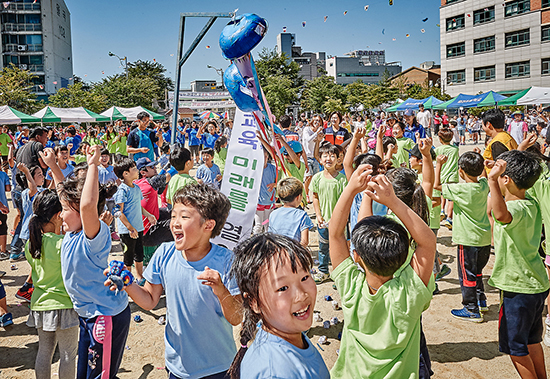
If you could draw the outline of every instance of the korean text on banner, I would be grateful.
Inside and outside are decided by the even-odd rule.
[[[264,155],[262,146],[256,135],[257,125],[255,118],[251,113],[245,113],[237,108],[232,135],[228,147],[225,170],[225,174],[222,180],[221,190],[229,199],[231,203],[231,208],[228,218],[220,235],[212,241],[231,250],[240,242],[250,236],[260,190],[264,165]]]

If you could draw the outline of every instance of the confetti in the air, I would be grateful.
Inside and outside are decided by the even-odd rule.
[[[174,54],[170,54],[170,56],[174,56]]]
[[[364,9],[366,10],[364,11],[368,11],[369,7],[369,5],[365,5]]]
[[[440,24],[436,24],[437,27],[440,27]]]
[[[471,14],[467,14],[468,17],[471,17]]]
[[[389,5],[392,6],[393,4],[393,0],[389,0]]]
[[[206,45],[206,49],[210,49],[210,45]]]
[[[484,8],[484,11],[488,12],[489,10],[489,8]]]
[[[306,23],[304,20],[302,23],[303,28],[304,27],[306,27]]]
[[[284,27],[283,28],[283,32],[284,34],[287,30],[286,26]]]
[[[59,83],[57,81],[53,81],[53,84],[57,85]]]
[[[347,15],[348,11],[346,9],[346,12],[345,10],[343,14],[346,15]]]
[[[396,41],[396,38],[393,38],[392,41]]]
[[[410,38],[410,34],[406,34],[407,39],[409,36]]]
[[[385,32],[385,29],[382,29],[382,33],[384,36]]]
[[[425,33],[425,29],[421,29],[421,33]]]
[[[324,16],[324,22],[326,22],[328,18],[328,16]]]
[[[425,22],[429,19],[427,18],[425,18],[421,21],[424,22]]]

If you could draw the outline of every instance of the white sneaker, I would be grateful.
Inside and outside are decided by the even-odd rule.
[[[546,331],[544,336],[543,341],[546,346],[550,347],[550,318],[546,317],[545,322],[545,327]]]
[[[321,272],[317,272],[317,273],[313,275],[313,280],[314,278],[315,283],[320,284],[329,279],[329,274]]]

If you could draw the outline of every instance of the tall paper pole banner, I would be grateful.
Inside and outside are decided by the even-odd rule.
[[[262,146],[256,135],[258,128],[256,120],[252,113],[245,113],[237,108],[231,139],[229,143],[225,168],[220,191],[227,196],[231,203],[231,209],[226,222],[220,235],[212,241],[231,250],[241,241],[250,236],[259,195],[264,165],[264,155]]]

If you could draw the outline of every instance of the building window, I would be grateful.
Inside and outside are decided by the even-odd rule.
[[[550,41],[550,25],[545,25],[541,27],[541,42]]]
[[[464,14],[449,18],[446,19],[446,31],[451,31],[461,29],[465,27],[465,19]]]
[[[447,45],[447,58],[457,57],[466,55],[465,54],[465,42],[449,45]]]
[[[530,62],[528,61],[525,61],[521,62],[507,63],[505,66],[505,76],[506,78],[529,77],[530,75]]]
[[[485,81],[490,81],[495,79],[495,66],[488,66],[486,67],[474,68],[474,82]]]
[[[59,4],[56,4],[56,7],[57,15],[60,16],[60,8]]]
[[[489,22],[494,21],[495,17],[495,13],[494,6],[491,6],[486,8],[474,11],[474,20],[472,24],[477,25]]]
[[[542,75],[549,74],[550,74],[550,58],[546,58],[541,60],[541,64],[542,68],[541,73]]]
[[[541,8],[545,8],[550,7],[550,0],[542,0],[541,3]]]
[[[459,1],[461,0],[447,0],[446,3],[446,5],[454,3]]]
[[[369,73],[338,73],[337,76],[340,77],[378,77],[379,75],[380,74],[376,72],[376,73],[371,72]]]
[[[454,84],[458,84],[465,83],[465,70],[459,70],[457,71],[452,71],[447,73],[447,82],[449,85]]]
[[[527,45],[530,43],[530,36],[529,29],[526,29],[517,31],[513,32],[507,33],[505,35],[505,48],[514,47],[516,46]]]
[[[478,53],[491,51],[495,50],[495,36],[488,36],[490,37],[486,37],[474,40],[474,53]]]
[[[506,3],[505,4],[505,17],[508,17],[516,15],[525,13],[530,11],[530,0],[517,0]]]

